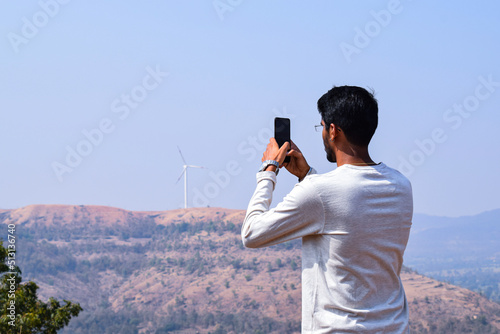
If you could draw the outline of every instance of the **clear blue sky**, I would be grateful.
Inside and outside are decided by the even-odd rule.
[[[188,163],[209,168],[189,170],[189,206],[205,205],[244,209],[255,187],[255,173],[259,167],[261,155],[272,129],[270,124],[277,113],[292,117],[292,137],[310,162],[321,173],[336,168],[326,160],[321,137],[312,127],[320,122],[315,103],[331,86],[348,84],[374,88],[379,104],[379,127],[370,147],[373,159],[403,170],[413,184],[416,213],[451,216],[469,215],[500,207],[499,195],[500,53],[500,4],[496,1],[272,1],[108,1],[98,2],[44,0],[38,1],[3,1],[0,16],[0,151],[3,157],[0,167],[0,208],[16,208],[31,204],[89,204],[108,205],[133,210],[165,210],[183,207],[183,182],[175,183],[184,165],[176,149],[179,145]],[[296,179],[282,170],[275,194],[274,205],[292,188]]]

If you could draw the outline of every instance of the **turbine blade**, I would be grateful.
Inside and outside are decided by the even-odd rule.
[[[179,147],[177,146],[179,152],[182,159],[184,163],[184,165],[188,165],[187,164]]]
[[[208,168],[200,166],[188,165],[186,167],[196,168],[207,169],[208,169]]]
[[[177,184],[182,177],[186,171],[186,167],[185,166],[181,174],[177,180],[175,184]]]

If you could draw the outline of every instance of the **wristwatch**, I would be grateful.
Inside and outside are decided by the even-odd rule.
[[[264,171],[269,165],[273,165],[276,166],[276,170],[275,172],[277,176],[279,172],[279,163],[277,161],[273,160],[265,160],[262,164],[260,169],[259,172]]]

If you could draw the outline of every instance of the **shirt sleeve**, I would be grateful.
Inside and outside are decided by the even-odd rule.
[[[257,173],[257,187],[250,201],[241,231],[242,240],[244,245],[250,248],[257,248],[269,246],[305,236],[319,233],[323,230],[325,217],[323,206],[320,196],[316,193],[314,188],[308,177],[296,184],[290,193],[273,209],[269,209],[272,201],[272,195],[276,182],[276,176],[274,172],[266,171]]]

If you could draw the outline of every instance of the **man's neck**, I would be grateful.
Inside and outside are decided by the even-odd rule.
[[[368,152],[368,147],[362,147],[354,146],[350,145],[348,148],[341,150],[336,151],[337,165],[339,167],[345,164],[349,164],[363,166],[375,165]]]

